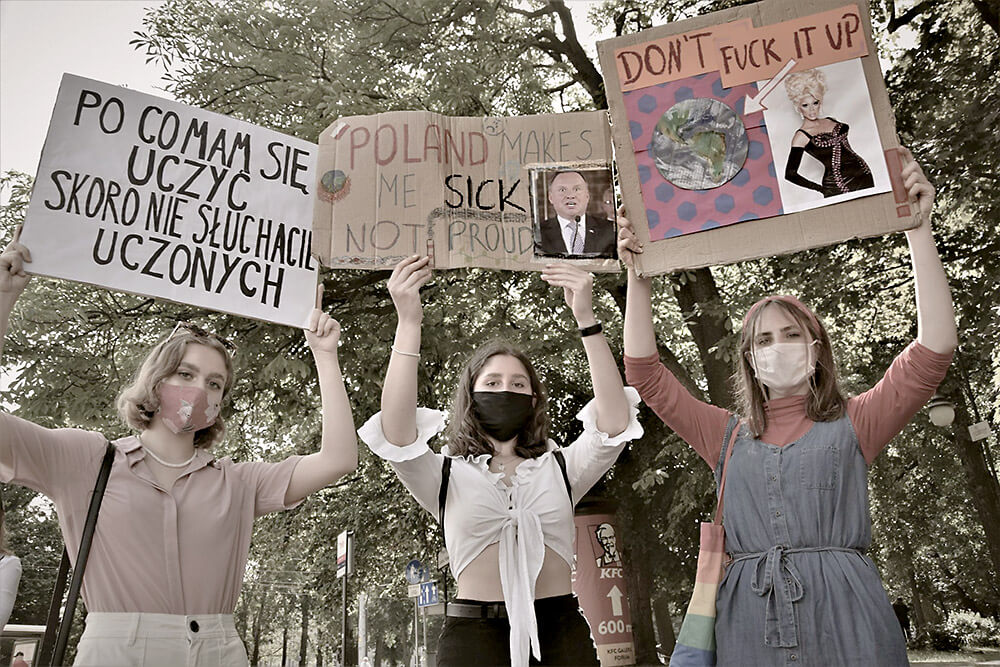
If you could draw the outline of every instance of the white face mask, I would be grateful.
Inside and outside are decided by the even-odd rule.
[[[815,356],[813,352],[813,346],[817,341],[810,343],[774,343],[768,346],[755,349],[751,354],[750,363],[759,381],[771,390],[787,390],[797,386],[812,375],[815,369]]]

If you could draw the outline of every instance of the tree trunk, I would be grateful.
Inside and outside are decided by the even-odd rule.
[[[726,324],[728,311],[709,268],[703,268],[671,276],[674,292],[687,326],[697,346],[707,382],[710,402],[720,407],[731,408],[734,404],[730,383],[732,364],[722,358],[717,347],[729,334]]]
[[[288,663],[288,630],[287,626],[283,628],[282,652],[281,663],[281,667],[287,667]]]
[[[253,633],[253,648],[250,663],[255,667],[259,666],[260,654],[260,639],[262,628],[264,612],[268,595],[268,588],[263,588],[260,598],[260,602],[254,622]]]
[[[979,441],[973,441],[968,431],[968,426],[972,423],[964,395],[953,381],[946,381],[948,386],[943,393],[953,400],[955,405],[955,421],[951,428],[953,433],[951,439],[965,474],[969,495],[984,531],[994,577],[1000,576],[1000,486],[990,470],[983,447]]]
[[[655,624],[659,641],[659,652],[668,656],[672,653],[673,648],[676,643],[676,637],[674,631],[672,618],[669,607],[669,601],[665,598],[660,597],[653,600],[653,608]]]
[[[304,591],[301,595],[301,616],[302,620],[299,653],[299,663],[300,667],[305,667],[307,663],[307,652],[310,606],[309,594]]]
[[[636,664],[657,664],[650,595],[652,587],[645,541],[639,542],[645,537],[630,530],[631,536],[627,541],[628,551],[626,574],[628,587],[631,622]]]

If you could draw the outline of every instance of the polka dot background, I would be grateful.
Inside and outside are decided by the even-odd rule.
[[[762,114],[743,115],[746,94],[756,94],[756,84],[747,84],[728,89],[722,87],[720,73],[713,72],[677,81],[625,92],[624,98],[651,238],[655,241],[745,221],[780,215],[782,211],[773,159]],[[742,170],[731,180],[719,187],[708,190],[686,190],[677,187],[662,177],[655,167],[649,147],[654,127],[664,112],[678,102],[695,97],[714,98],[726,103],[739,114],[747,130],[749,145],[747,159]]]

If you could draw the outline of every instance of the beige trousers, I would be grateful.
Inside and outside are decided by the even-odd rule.
[[[230,614],[182,615],[143,613],[91,613],[86,616],[86,626],[77,648],[75,667],[242,667],[248,666],[247,653]]]

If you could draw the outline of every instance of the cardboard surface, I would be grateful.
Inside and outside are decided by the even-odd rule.
[[[32,252],[31,272],[179,302],[267,321],[301,327],[307,325],[315,299],[316,263],[310,256],[311,216],[316,145],[238,120],[146,94],[68,74],[63,75],[20,239]]]
[[[784,178],[785,163],[774,159],[764,112],[745,113],[747,95],[766,88],[769,80],[754,80],[757,76],[777,74],[787,62],[765,61],[760,40],[784,60],[786,53],[796,54],[796,34],[805,66],[792,65],[785,73],[850,60],[862,52],[874,55],[868,4],[815,0],[770,0],[710,14],[597,43],[612,119],[612,135],[624,205],[645,248],[637,267],[645,276],[803,250],[855,238],[877,236],[914,227],[917,223],[895,184],[899,167],[894,119],[876,56],[868,55],[859,58],[867,99],[874,122],[869,141],[852,146],[878,176],[872,186],[827,200],[797,205],[821,207],[787,214],[781,206],[778,178]],[[725,103],[743,125],[747,147],[740,172],[716,186],[682,189],[663,176],[665,159],[654,154],[654,133],[671,131],[659,118],[671,104],[701,98]],[[642,51],[645,45],[668,43],[673,37],[705,32],[718,33],[699,42],[706,62],[720,63],[721,70],[702,72],[640,88],[622,77],[623,68],[617,55],[627,50]],[[860,136],[860,121],[844,116],[838,108],[832,121],[851,127],[851,137]],[[725,71],[727,63],[735,74],[737,52],[751,78],[728,78]],[[761,103],[786,95],[783,84],[774,86]],[[812,55],[806,51],[805,35],[812,37]],[[752,67],[750,45],[754,42],[754,61],[762,67]],[[828,93],[827,103],[834,108],[839,101]],[[752,21],[753,31],[742,30],[745,21]],[[718,53],[704,56],[710,44]],[[653,120],[643,122],[639,114],[647,113]],[[726,149],[738,143],[727,136]],[[737,165],[740,156],[726,158]],[[725,80],[741,82],[727,87]],[[716,176],[707,167],[705,177]]]
[[[404,111],[339,119],[320,136],[314,216],[314,252],[324,265],[334,268],[389,268],[409,254],[430,254],[437,268],[483,267],[497,269],[540,270],[554,258],[535,254],[535,246],[541,235],[536,219],[546,207],[544,195],[533,193],[532,182],[544,182],[536,174],[576,168],[587,169],[610,166],[610,135],[606,112],[583,112],[507,118],[447,117],[427,112]],[[617,260],[588,258],[571,260],[582,267],[598,271],[619,271]],[[600,217],[600,184],[592,184],[587,219]]]

